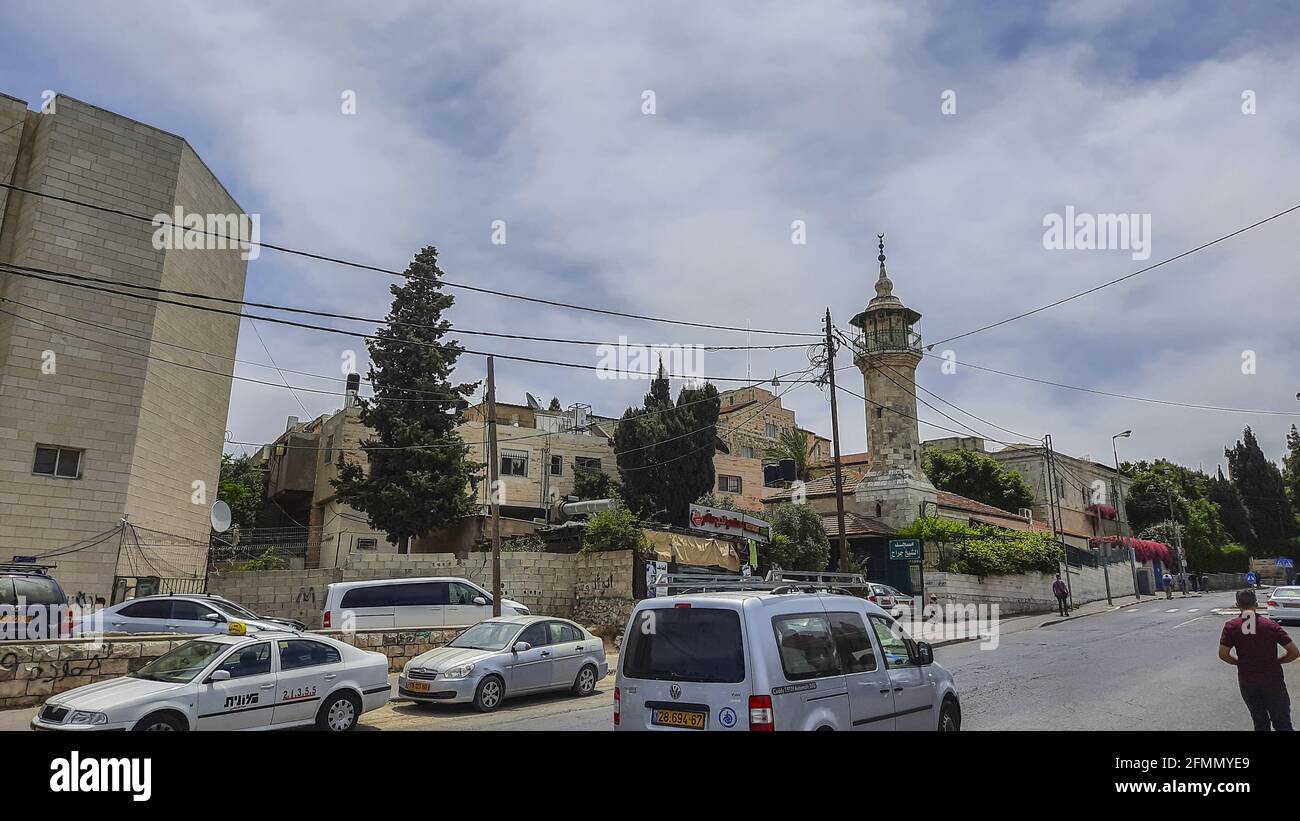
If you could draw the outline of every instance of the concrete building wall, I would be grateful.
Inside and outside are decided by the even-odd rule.
[[[1042,448],[1003,449],[989,454],[1005,468],[1021,475],[1036,495],[1032,508],[1035,521],[1052,522],[1050,506],[1054,498],[1059,500],[1060,518],[1059,526],[1062,530],[1077,534],[1093,535],[1095,526],[1100,528],[1102,536],[1116,533],[1117,520],[1097,520],[1085,510],[1097,493],[1104,504],[1118,507],[1115,490],[1126,496],[1131,482],[1125,477],[1119,477],[1114,470],[1087,460],[1056,454],[1057,481],[1053,487],[1049,485]]]
[[[738,505],[750,510],[761,511],[763,507],[763,497],[768,489],[763,486],[763,461],[756,458],[745,458],[732,454],[717,453],[714,457],[715,484],[713,492],[716,497],[731,496]],[[723,476],[738,477],[741,481],[741,493],[722,490]]]
[[[527,454],[526,476],[501,475],[503,493],[500,502],[504,506],[542,508],[547,506],[549,500],[556,500],[573,493],[576,459],[599,459],[601,472],[617,479],[618,473],[614,450],[605,437],[573,433],[557,433],[544,436],[536,429],[499,423],[497,427],[499,452],[513,451]],[[460,426],[457,430],[470,448],[467,459],[487,464],[486,431],[481,421],[471,421]],[[488,505],[488,483],[485,479],[477,488],[477,497],[481,505]],[[552,456],[560,459],[560,474],[551,473]]]
[[[235,323],[196,317],[192,311],[0,273],[0,292],[25,319],[7,318],[0,335],[0,559],[41,553],[111,530],[126,513],[135,524],[179,535],[177,549],[154,547],[158,575],[185,575],[201,567],[207,533],[206,508],[214,500],[230,380],[147,359],[148,354],[187,363],[193,355],[160,343],[166,341],[234,356]],[[59,96],[50,112],[29,115],[13,174],[17,185],[140,214],[172,213],[174,206],[228,212],[240,210],[181,138],[73,99]],[[16,194],[7,199],[0,234],[0,259],[17,264],[159,287],[182,287],[241,297],[246,264],[236,251],[167,251],[154,248],[151,225],[37,196]],[[54,573],[69,594],[109,595],[118,547],[116,539],[58,558]],[[32,473],[37,444],[82,450],[81,478],[55,478]],[[202,365],[228,376],[233,363],[214,356]],[[195,481],[204,482],[206,504],[194,503]],[[137,556],[137,570],[150,573]]]

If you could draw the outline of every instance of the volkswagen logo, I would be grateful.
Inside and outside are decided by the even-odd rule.
[[[680,686],[676,684],[672,684],[670,688],[670,696],[674,699],[679,699],[681,695],[681,690]]]

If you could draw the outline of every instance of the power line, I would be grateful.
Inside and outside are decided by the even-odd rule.
[[[296,392],[288,382],[283,373],[280,369],[257,328],[255,321],[250,320],[250,326],[253,330],[258,340],[268,357],[272,365],[280,376],[283,383],[299,406],[306,417],[311,415]]]
[[[454,288],[554,307],[666,324],[773,335],[820,337],[818,333],[748,328],[649,316],[563,302],[453,282],[445,279],[436,279],[438,283]],[[257,242],[259,247],[316,260],[408,279],[422,279],[404,272],[265,242]],[[37,191],[8,183],[0,182],[0,186],[19,192],[119,216],[154,225],[153,217],[58,195]],[[234,239],[244,243],[244,238],[233,238],[218,232],[178,225],[171,228],[213,237],[228,242]]]
[[[1044,305],[1006,318],[929,344],[926,350],[931,350],[936,346],[974,335],[1036,314],[1133,278],[1198,252],[1279,218],[1300,209],[1300,204],[1296,204],[1277,213],[1156,263],[1125,275]]]
[[[89,284],[69,282],[20,270],[9,270],[11,274],[66,286],[187,308],[195,310],[257,320],[367,340],[379,340],[428,348],[454,349],[462,353],[486,357],[493,356],[500,359],[607,373],[634,374],[639,377],[644,372],[603,366],[567,362],[464,348],[458,342],[436,343],[405,339],[389,340],[379,336],[324,326],[313,325],[279,318],[243,313],[210,306],[199,305],[156,297],[127,293]],[[680,379],[719,382],[752,382],[751,378],[713,376],[667,373],[668,377]],[[16,266],[0,265],[0,268],[10,269]]]
[[[549,337],[476,330],[463,328],[393,321],[385,318],[368,317],[306,308],[251,301],[196,292],[164,288],[77,273],[0,262],[11,273],[24,272],[133,289],[155,293],[205,300],[245,307],[252,307],[319,317],[397,327],[454,331],[455,333],[525,341],[592,346],[623,346],[645,348],[667,347],[659,344],[621,341],[616,342]],[[808,342],[765,345],[691,345],[682,347],[696,347],[709,351],[771,350],[807,347]],[[121,294],[128,297],[139,298],[132,294]]]
[[[960,366],[1054,387],[1133,401],[1195,409],[1235,413],[1286,416],[1300,416],[1300,413],[1220,406],[1198,403],[1183,402],[1111,392],[1085,387],[1072,385],[1015,373],[961,361]],[[927,357],[948,360],[941,356],[930,353],[923,353]]]

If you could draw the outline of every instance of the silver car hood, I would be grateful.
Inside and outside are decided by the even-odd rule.
[[[100,712],[111,712],[115,708],[129,707],[141,702],[151,701],[164,696],[167,692],[189,686],[171,682],[162,682],[132,677],[121,677],[76,688],[54,696],[47,702],[77,710]]]
[[[476,663],[500,652],[493,650],[482,650],[470,648],[456,648],[444,646],[430,650],[412,659],[409,663],[410,668],[421,667],[431,669],[440,673],[461,665],[469,663]]]

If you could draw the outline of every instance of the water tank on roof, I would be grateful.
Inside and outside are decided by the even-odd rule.
[[[778,464],[764,464],[763,469],[763,478],[764,486],[770,487],[779,484],[780,477]]]
[[[795,459],[786,458],[779,461],[779,475],[781,480],[793,482],[797,479],[797,469]]]

